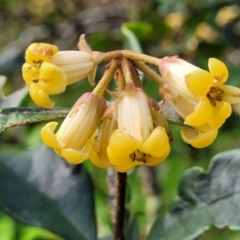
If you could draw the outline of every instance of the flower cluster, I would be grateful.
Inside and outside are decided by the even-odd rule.
[[[76,102],[56,133],[58,122],[50,122],[42,129],[41,134],[44,143],[55,151],[59,155],[71,163],[77,164],[89,159],[95,165],[101,168],[113,167],[117,172],[126,172],[138,165],[154,166],[164,161],[170,153],[173,138],[163,110],[168,103],[183,121],[183,127],[180,132],[183,140],[194,147],[201,148],[208,146],[215,140],[219,129],[232,112],[231,104],[240,103],[240,89],[232,86],[224,85],[228,77],[228,70],[224,63],[211,57],[208,62],[209,72],[199,68],[175,56],[159,59],[125,50],[106,53],[92,52],[81,35],[79,45],[80,51],[59,51],[56,46],[43,43],[32,43],[26,51],[26,62],[23,66],[23,77],[29,89],[30,95],[35,103],[43,107],[53,107],[54,103],[50,100],[49,95],[59,94],[65,91],[67,85],[72,84],[88,76],[90,83],[94,83],[95,73],[98,62],[112,60],[105,68],[104,74],[93,91],[83,94]],[[146,73],[159,84],[162,100],[160,104],[145,93],[136,68]],[[114,77],[117,85],[116,91],[108,92],[114,100],[108,102],[103,95]],[[142,62],[158,65],[161,75],[159,75]]]

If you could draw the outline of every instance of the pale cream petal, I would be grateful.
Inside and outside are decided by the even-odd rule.
[[[228,85],[223,85],[219,87],[224,93],[222,95],[222,100],[229,103],[234,104],[240,103],[240,89],[237,87],[232,86]]]

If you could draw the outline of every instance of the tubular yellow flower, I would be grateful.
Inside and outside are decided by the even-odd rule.
[[[57,47],[53,45],[44,43],[33,43],[27,48],[25,56],[26,62],[22,68],[22,72],[23,78],[29,90],[31,97],[36,104],[42,107],[53,107],[55,103],[50,100],[49,95],[54,95],[59,94],[65,91],[67,85],[74,83],[83,79],[89,75],[91,75],[91,84],[93,84],[94,75],[101,53],[80,51],[58,51]]]
[[[89,159],[93,149],[90,139],[93,134],[96,130],[99,124],[106,106],[105,100],[101,99],[97,96],[90,93],[86,93],[81,96],[75,104],[57,132],[56,135],[54,132],[58,124],[57,122],[51,122],[44,126],[41,132],[41,135],[44,143],[51,148],[54,148],[55,152],[60,156],[64,158],[69,162],[75,164],[83,162],[85,160]]]
[[[170,151],[169,137],[164,126],[159,126],[155,124],[151,112],[150,101],[142,89],[135,88],[132,83],[127,83],[124,91],[119,96],[117,109],[118,129],[114,130],[109,140],[109,144],[107,148],[107,155],[112,166],[116,171],[123,172],[127,172],[137,165],[147,165],[151,166],[156,165],[165,160]]]
[[[210,125],[215,129],[220,127],[221,125],[231,113],[231,104],[236,103],[240,103],[240,89],[235,87],[224,85],[228,77],[228,71],[226,65],[222,62],[214,58],[210,58],[208,62],[209,72],[199,68],[175,56],[173,57],[165,57],[158,68],[166,81],[166,83],[160,91],[163,96],[172,106],[175,110],[185,121],[184,123],[191,126],[200,126],[206,123],[211,123]],[[220,114],[222,119],[215,124],[214,118]]]

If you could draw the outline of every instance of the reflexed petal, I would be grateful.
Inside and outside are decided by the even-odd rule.
[[[103,160],[103,159],[99,157],[97,153],[94,151],[93,150],[90,156],[90,160],[92,163],[93,164],[98,167],[101,168],[106,168],[110,167],[110,162],[104,161]]]
[[[213,83],[214,86],[218,86],[226,82],[226,81],[228,77],[228,70],[225,64],[217,59],[213,58],[210,58],[208,62],[208,66],[211,74],[213,77],[214,78]]]
[[[231,104],[224,102],[224,104],[220,110],[221,111],[218,111],[215,115],[214,113],[212,117],[208,122],[208,123],[213,129],[217,129],[220,128],[227,118],[231,115],[232,111],[232,109]]]
[[[112,134],[109,141],[109,147],[114,151],[116,156],[125,156],[126,154],[128,155],[132,153],[134,151],[140,146],[142,142],[121,131],[117,129]]]
[[[38,84],[43,91],[49,94],[58,94],[64,92],[66,87],[66,77],[64,72],[58,67],[50,63],[44,62],[43,62],[41,66],[41,69],[39,78],[40,80]]]
[[[41,132],[41,136],[43,141],[48,147],[53,148],[60,148],[60,145],[58,141],[54,132],[58,124],[57,122],[49,122],[42,128]]]
[[[60,151],[60,155],[70,163],[77,164],[82,163],[85,159],[86,161],[86,156],[81,151],[69,148],[67,149],[61,149]]]
[[[112,165],[112,167],[115,171],[123,173],[123,172],[127,172],[132,170],[137,164],[136,163],[131,161],[130,159],[129,161],[123,164],[119,165],[115,166],[117,165]]]
[[[43,43],[33,43],[26,49],[25,58],[26,62],[30,64],[34,64],[39,63],[45,61],[50,62],[53,55],[57,53],[58,51],[58,50],[57,46],[49,44]]]
[[[162,156],[156,157],[154,157],[146,156],[146,165],[150,166],[154,166],[162,162],[166,159],[170,152],[170,148],[171,147],[167,148],[165,152],[164,152]]]
[[[205,97],[203,98],[202,98],[198,104],[194,109],[194,112],[187,116],[184,123],[191,126],[198,126],[203,124],[207,122],[212,117],[213,113],[213,107],[210,103],[209,99]]]
[[[32,66],[32,65],[25,63],[24,63],[22,67],[22,75],[25,82],[28,88],[32,82],[33,81],[39,81],[39,79],[40,69]]]
[[[181,129],[181,135],[183,140],[187,143],[192,145],[193,147],[198,148],[203,148],[208,146],[213,143],[213,142],[217,136],[218,132],[217,130],[212,130],[201,133],[199,132],[195,129],[188,128],[185,128]]]
[[[91,86],[94,86],[95,84],[95,78],[98,65],[95,64],[92,69],[88,74],[88,80]]]
[[[167,135],[165,129],[161,127],[156,127],[147,140],[143,143],[139,149],[142,152],[150,155],[156,157],[162,156],[166,150],[166,149],[170,149],[168,136]]]
[[[206,96],[210,89],[213,83],[213,81],[212,77],[210,73],[206,71],[201,69],[197,69],[186,75],[185,80],[187,85],[190,92],[198,96]]]
[[[233,104],[240,103],[240,89],[236,87],[228,85],[223,85],[219,87],[220,89],[224,91],[224,94],[223,92],[222,97],[223,101]]]
[[[38,84],[32,83],[29,88],[29,92],[32,99],[37,105],[41,107],[50,108],[54,106],[54,102],[51,101],[48,94],[47,94],[39,88]]]
[[[128,164],[129,161],[132,161],[130,157],[130,154],[132,153],[127,153],[121,152],[121,153],[117,155],[115,151],[109,146],[107,148],[107,155],[111,164],[116,165]]]

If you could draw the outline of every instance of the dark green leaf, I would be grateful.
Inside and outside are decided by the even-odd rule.
[[[49,109],[34,107],[29,108],[23,107],[19,107],[17,108],[11,108],[1,109],[0,116],[0,132],[4,131],[6,128],[34,123],[45,121],[48,121],[57,119],[64,118],[66,117],[69,111],[69,109],[65,108],[57,108]]]
[[[186,171],[179,185],[179,200],[173,204],[172,208],[168,216],[158,219],[153,226],[148,237],[148,240],[189,240],[194,239],[208,229],[212,225],[221,228],[228,227],[233,230],[240,230],[240,175],[240,150],[231,150],[217,155],[212,159],[209,171],[206,173],[200,168],[196,167]]]
[[[125,232],[126,240],[135,240],[139,239],[139,227],[137,219],[137,216],[135,215],[130,223],[127,227],[126,234]]]
[[[41,146],[39,149],[30,151],[11,153],[1,153],[0,158],[0,203],[2,207],[19,220],[28,224],[45,228],[61,236],[66,239],[77,240],[96,240],[96,225],[93,198],[93,188],[91,179],[82,165],[78,165],[74,168],[65,164],[54,152],[45,146]]]

